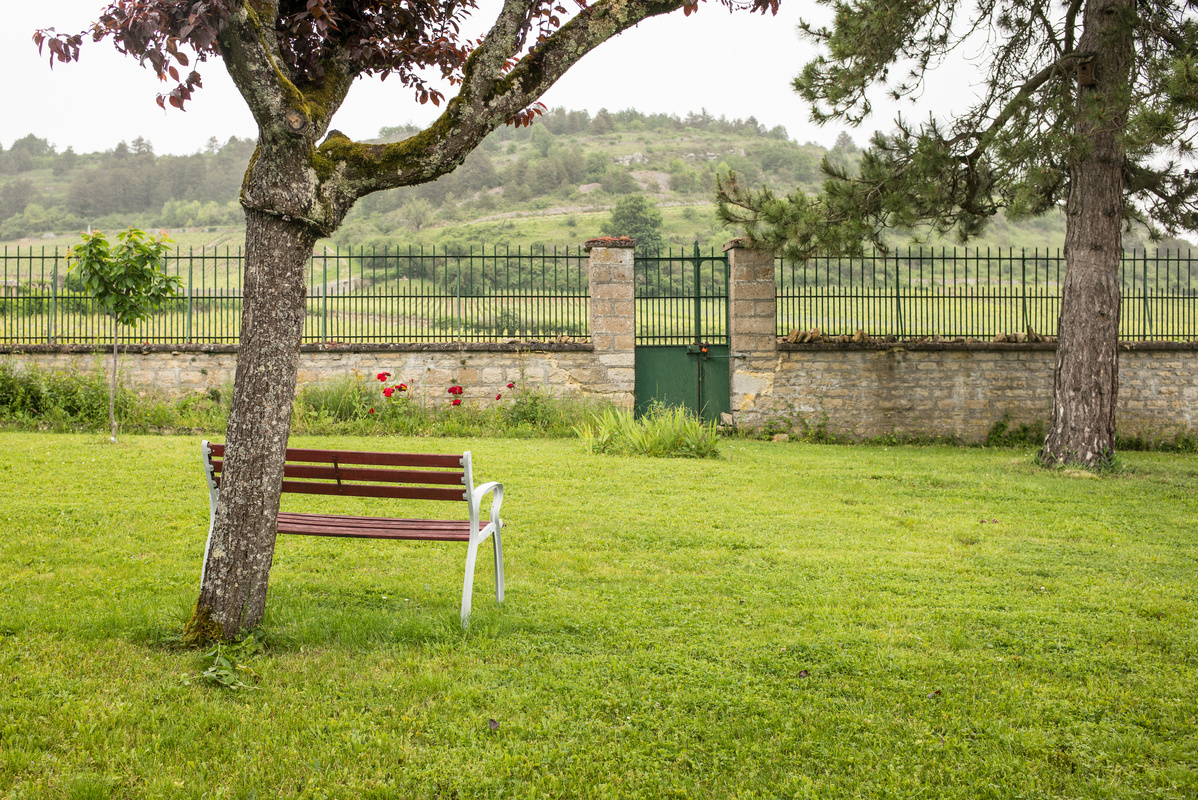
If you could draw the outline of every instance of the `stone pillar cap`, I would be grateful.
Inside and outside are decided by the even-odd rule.
[[[750,246],[747,238],[742,237],[731,240],[723,245],[723,251],[727,252],[733,249],[749,249]]]
[[[593,247],[606,248],[634,248],[636,243],[634,239],[627,236],[621,236],[617,237],[600,237],[587,240],[584,245],[584,251],[589,252]]]

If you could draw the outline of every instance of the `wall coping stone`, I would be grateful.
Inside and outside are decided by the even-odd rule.
[[[594,345],[588,342],[546,342],[513,340],[505,342],[431,342],[409,343],[323,343],[302,345],[299,352],[359,353],[416,352],[594,352]],[[193,343],[189,344],[144,344],[118,345],[118,352],[143,354],[156,353],[225,354],[238,352],[239,344]],[[112,345],[77,344],[0,344],[0,354],[112,354]]]
[[[589,253],[594,248],[635,248],[636,244],[635,240],[626,236],[620,236],[618,237],[600,237],[587,240],[584,245],[584,251]]]
[[[790,343],[783,341],[777,342],[777,352],[864,351],[898,351],[921,352],[956,351],[1056,351],[1056,342],[996,342],[978,341],[931,341],[861,342],[836,342]],[[1198,351],[1198,341],[1179,342],[1167,341],[1120,341],[1117,348],[1121,351]]]

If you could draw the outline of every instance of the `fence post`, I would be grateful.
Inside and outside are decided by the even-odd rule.
[[[897,337],[901,340],[905,338],[905,327],[902,308],[901,287],[901,270],[898,251],[895,247],[895,264],[896,268],[895,281],[895,303],[896,319]]]
[[[454,314],[456,322],[456,338],[459,342],[463,341],[461,309],[461,260],[459,256],[457,260],[457,267],[455,285],[455,305]],[[447,268],[449,259],[448,250],[448,245],[444,245],[445,258]],[[435,257],[435,246],[434,248],[434,259]],[[520,251],[518,248],[518,256]]]
[[[1144,247],[1142,290],[1146,330],[1144,338],[1146,339],[1152,336],[1154,329],[1148,294],[1147,271],[1148,262],[1147,253],[1147,246]]]
[[[593,385],[608,399],[618,405],[631,410],[635,403],[635,333],[636,303],[634,295],[635,268],[634,241],[627,238],[600,238],[588,240],[584,245],[584,251],[590,255],[588,263],[590,334],[599,375]]]
[[[1025,332],[1027,331],[1030,326],[1028,315],[1027,300],[1026,258],[1026,247],[1021,248],[1021,297],[1022,319],[1022,326]]]
[[[189,269],[186,311],[185,330],[185,336],[186,342],[190,344],[192,341],[192,324],[193,302],[193,268],[194,264],[192,256],[194,245],[189,248]],[[175,252],[178,259],[178,247]]]
[[[764,422],[765,415],[774,410],[768,403],[771,399],[773,367],[769,365],[777,350],[777,294],[774,257],[771,252],[746,248],[743,240],[738,239],[725,244],[724,250],[728,257],[728,288],[731,409],[739,426],[756,427]]]
[[[327,342],[328,300],[328,280],[327,247],[322,250],[322,273],[323,277],[322,296],[322,311],[321,342]]]
[[[54,264],[52,272],[52,282],[50,312],[48,324],[48,342],[51,344],[55,343],[55,332],[56,312],[58,288],[58,247],[56,246],[54,252]],[[43,244],[42,251],[43,264],[44,263],[45,249]]]

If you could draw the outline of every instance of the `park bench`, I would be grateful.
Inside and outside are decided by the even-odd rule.
[[[504,600],[504,583],[500,532],[504,522],[498,517],[503,496],[503,484],[491,481],[474,488],[470,451],[459,454],[421,454],[345,451],[287,448],[282,493],[464,502],[468,508],[468,520],[390,518],[283,512],[278,513],[278,534],[379,539],[468,542],[461,609],[462,626],[466,626],[470,612],[475,564],[479,546],[491,536],[494,551],[497,602]],[[211,542],[225,446],[203,440],[201,450],[210,499],[210,527],[204,558],[206,565]],[[493,494],[489,522],[480,520],[480,503],[487,494]]]

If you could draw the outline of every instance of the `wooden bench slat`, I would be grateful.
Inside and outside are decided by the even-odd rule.
[[[401,499],[418,499],[452,501],[460,502],[466,499],[465,487],[455,489],[418,486],[398,486],[345,483],[323,483],[283,480],[281,491],[287,493],[314,494],[325,495]]]
[[[278,516],[278,530],[279,534],[326,536],[348,538],[400,539],[436,541],[470,541],[469,522],[442,520],[429,520],[394,518],[353,517],[348,516],[303,514],[282,512]]]
[[[392,499],[436,500],[441,501],[460,502],[467,499],[466,488],[438,488],[429,486],[361,484],[344,482],[340,483],[332,482],[323,483],[284,480],[281,485],[281,493]],[[221,477],[217,474],[213,480],[218,490],[221,484]]]
[[[373,469],[358,467],[348,467],[286,463],[284,470],[284,478],[303,478],[366,482],[447,485],[464,485],[464,471],[436,471],[393,469]],[[220,475],[223,469],[223,460],[212,459],[214,475]]]
[[[462,457],[454,454],[401,453],[364,451],[340,451],[303,448],[287,448],[287,461],[300,461],[316,463],[340,463],[385,466],[401,466],[455,468],[462,467]],[[209,445],[212,457],[223,457],[226,445],[211,443]]]

